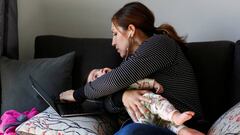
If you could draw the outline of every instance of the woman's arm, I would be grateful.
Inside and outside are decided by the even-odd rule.
[[[179,129],[178,135],[203,135],[205,134],[201,132],[191,128],[186,127],[184,128],[180,130]]]
[[[147,41],[142,44],[137,50],[134,55],[131,56],[118,67],[110,72],[100,77],[94,81],[86,84],[84,88],[83,86],[74,93],[74,98],[80,98],[84,96],[91,99],[94,98],[98,98],[104,96],[109,95],[129,86],[131,84],[150,75],[155,72],[162,70],[168,67],[172,64],[176,57],[176,48],[177,46],[175,42],[169,38],[165,36],[154,36]]]

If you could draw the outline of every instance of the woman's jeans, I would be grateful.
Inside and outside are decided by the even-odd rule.
[[[121,129],[116,133],[114,134],[117,135],[175,135],[175,134],[166,128],[164,128],[157,126],[150,125],[137,123],[130,123],[128,122],[127,124],[123,125]]]

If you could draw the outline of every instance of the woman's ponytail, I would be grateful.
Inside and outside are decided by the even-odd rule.
[[[183,48],[185,48],[185,42],[186,44],[185,39],[185,37],[180,37],[175,30],[174,27],[169,24],[164,24],[160,25],[157,29],[156,27],[155,32],[157,34],[165,34],[172,38],[173,39]]]

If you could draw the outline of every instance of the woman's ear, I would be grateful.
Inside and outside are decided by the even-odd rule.
[[[128,27],[128,33],[129,31],[128,37],[133,37],[135,33],[136,28],[135,27],[133,24],[130,24]]]

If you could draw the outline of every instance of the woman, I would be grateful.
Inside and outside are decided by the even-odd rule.
[[[124,91],[128,86],[137,81],[144,78],[152,78],[161,83],[164,87],[164,92],[162,95],[168,99],[175,107],[181,111],[193,110],[196,114],[194,119],[199,119],[201,116],[201,112],[197,86],[192,68],[183,53],[184,45],[184,41],[178,36],[173,27],[167,24],[162,25],[156,29],[154,26],[154,17],[151,11],[144,5],[138,2],[133,2],[127,4],[114,14],[112,18],[112,31],[113,35],[112,44],[123,59],[125,58],[121,65],[104,75],[76,90],[69,90],[60,94],[60,99],[65,100],[82,102],[87,98],[94,99],[112,94],[115,95],[110,98],[116,106],[120,107],[122,103],[134,119],[140,118],[146,109],[141,105],[141,101],[152,102],[143,96],[144,94],[150,92],[146,90],[138,90]],[[127,134],[173,134],[168,129],[141,124],[129,124],[121,129],[116,135]],[[190,128],[182,128],[178,134],[201,135],[202,133]],[[196,123],[193,119],[191,123]]]

